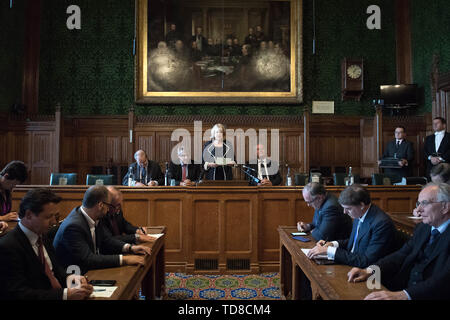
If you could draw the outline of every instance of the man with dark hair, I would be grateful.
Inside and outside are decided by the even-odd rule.
[[[354,219],[353,228],[349,239],[329,242],[322,240],[309,252],[308,257],[312,258],[317,255],[326,254],[329,260],[333,260],[338,264],[342,264],[364,268],[395,250],[395,234],[396,230],[391,218],[378,207],[371,203],[370,193],[360,185],[351,185],[342,191],[339,198],[339,202],[343,208],[345,213]]]
[[[364,299],[369,300],[404,300],[409,299],[418,300],[433,299],[431,300],[450,299],[450,218],[450,185],[442,183],[430,183],[422,189],[418,197],[417,208],[424,221],[417,226],[411,239],[399,250],[381,259],[373,264],[379,268],[380,282],[390,291],[378,291],[370,294]],[[348,282],[355,282],[366,281],[373,272],[372,268],[363,269],[354,267],[348,274]]]
[[[332,193],[328,193],[323,185],[315,182],[311,182],[304,187],[302,192],[303,198],[307,204],[315,209],[314,215],[312,223],[297,222],[297,224],[299,231],[306,232],[310,231],[313,238],[317,241],[323,239],[326,241],[333,239],[345,239],[349,237],[352,227],[352,221],[349,216],[344,214],[343,210],[336,197]]]
[[[57,232],[53,243],[58,257],[64,266],[75,265],[79,266],[83,274],[92,269],[99,269],[113,267],[118,267],[122,265],[144,265],[144,257],[133,254],[150,254],[150,248],[141,246],[137,246],[129,244],[106,235],[102,225],[98,225],[98,221],[106,215],[111,205],[111,195],[106,187],[102,186],[91,186],[86,192],[83,199],[82,206],[73,209],[69,215],[63,222]],[[130,255],[123,256],[121,253],[130,253]]]
[[[121,241],[132,244],[147,242],[151,242],[155,240],[155,238],[147,234],[143,228],[134,226],[125,219],[122,210],[123,195],[121,191],[112,186],[106,187],[112,196],[111,205],[106,216],[101,219],[101,223],[105,230],[107,236],[112,236]]]
[[[430,174],[432,182],[437,183],[445,183],[450,184],[450,164],[448,163],[440,163],[432,168]]]
[[[136,162],[130,165],[128,173],[124,177],[122,183],[124,185],[128,185],[128,180],[130,176],[130,172],[134,176],[135,186],[156,186],[164,184],[164,177],[160,168],[159,164],[155,161],[149,160],[147,155],[144,150],[139,150],[133,155]]]
[[[446,119],[439,117],[433,118],[433,126],[434,134],[426,137],[424,147],[424,153],[427,166],[426,169],[426,176],[430,179],[430,172],[432,168],[442,162],[450,163],[450,134],[446,130]]]
[[[15,186],[19,184],[23,183],[28,179],[27,169],[24,163],[20,161],[12,161],[6,165],[0,173],[0,221],[14,221],[18,219],[17,212],[11,212],[12,201],[11,196],[12,191]]]
[[[175,23],[171,23],[170,25],[170,29],[166,35],[165,38],[165,40],[168,46],[173,49],[175,48],[175,44],[177,40],[181,39],[181,33],[176,29],[177,27]]]
[[[382,159],[391,158],[395,158],[399,160],[397,162],[400,168],[385,168],[384,171],[385,175],[397,176],[401,178],[410,176],[411,172],[411,163],[414,158],[414,152],[412,143],[406,140],[406,133],[405,128],[401,126],[397,126],[394,131],[395,139],[390,141],[385,149],[381,159],[377,162],[380,164]]]
[[[27,192],[21,201],[19,213],[21,220],[15,229],[7,233],[0,241],[0,255],[2,259],[0,266],[0,299],[50,300],[85,299],[89,297],[93,290],[84,277],[72,275],[66,280],[66,275],[63,268],[59,264],[52,245],[45,236],[49,228],[53,224],[58,211],[58,204],[62,199],[48,189],[34,189]],[[76,288],[72,286],[73,281],[79,284]],[[68,282],[70,288],[65,288]]]

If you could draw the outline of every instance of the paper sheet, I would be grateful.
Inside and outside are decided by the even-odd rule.
[[[158,238],[164,235],[163,233],[155,234],[148,233],[147,235],[157,238]]]
[[[314,259],[328,259],[326,254],[322,254],[324,255],[319,255],[314,257]],[[312,249],[301,249],[303,253],[307,256],[309,252]]]
[[[94,290],[92,294],[91,293],[90,298],[110,298],[114,292],[118,287],[116,286],[93,286]],[[95,291],[98,290],[100,291]]]

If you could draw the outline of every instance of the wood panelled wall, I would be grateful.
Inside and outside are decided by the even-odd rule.
[[[330,167],[333,173],[337,167],[353,167],[355,173],[359,173],[363,177],[369,177],[374,172],[379,172],[376,161],[378,158],[377,147],[380,143],[383,149],[389,140],[393,139],[393,133],[396,125],[404,125],[407,130],[407,139],[413,142],[416,152],[416,161],[414,167],[414,175],[421,175],[423,171],[422,151],[424,138],[427,133],[427,121],[431,121],[430,117],[390,117],[370,118],[335,116],[239,116],[175,116],[155,116],[137,117],[131,112],[129,116],[66,117],[62,120],[57,112],[56,117],[32,118],[27,121],[0,116],[1,122],[7,124],[0,127],[0,166],[4,165],[12,159],[23,160],[31,170],[29,184],[49,184],[50,172],[74,172],[78,174],[78,184],[85,184],[86,174],[92,173],[94,166],[102,167],[105,174],[108,163],[111,159],[114,167],[126,166],[133,161],[133,153],[140,148],[146,150],[150,158],[157,161],[164,172],[165,161],[170,161],[171,150],[179,141],[171,141],[172,132],[179,127],[190,131],[192,145],[194,140],[194,121],[202,121],[202,129],[201,136],[216,123],[225,123],[228,129],[241,129],[245,132],[252,127],[256,132],[267,128],[269,149],[271,129],[279,129],[280,147],[280,169],[284,181],[287,163],[294,173],[308,172],[310,168]],[[245,178],[239,168],[234,168],[234,176],[241,180]],[[249,157],[249,138],[245,139],[246,161]],[[379,142],[376,131],[381,129],[381,133]],[[130,143],[130,129],[133,135]]]

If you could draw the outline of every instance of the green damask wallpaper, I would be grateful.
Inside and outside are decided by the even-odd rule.
[[[23,62],[23,55],[24,35],[25,25],[24,16],[25,0],[15,0],[11,9],[9,1],[1,1],[0,4],[0,111],[8,111],[13,104],[21,101],[21,97]]]
[[[432,65],[433,54],[438,54],[440,58],[440,64],[439,66],[440,72],[450,72],[450,12],[448,0],[435,0],[431,1],[423,0],[412,0],[411,5],[412,27],[413,76],[413,82],[418,84],[424,88],[424,98],[425,102],[418,111],[423,113],[432,111],[432,102],[430,82],[430,76]]]
[[[44,113],[53,113],[56,102],[60,102],[66,114],[126,114],[129,106],[133,104],[134,60],[132,53],[132,45],[134,22],[134,1],[100,0],[44,0],[43,14],[40,75],[40,110]],[[312,100],[335,100],[335,113],[349,115],[364,115],[373,113],[369,101],[376,96],[380,84],[395,83],[395,34],[393,6],[393,0],[316,0],[316,25],[317,51],[316,55],[312,55],[313,13],[312,0],[304,0],[304,104],[310,106]],[[169,115],[218,114],[279,115],[300,114],[303,106],[229,106],[136,106],[137,114]],[[365,61],[365,93],[361,102],[340,102],[340,61],[345,57],[362,57]],[[82,31],[69,31],[66,27],[66,8],[73,4],[80,6],[82,13]],[[374,4],[381,6],[382,30],[370,30],[366,29],[367,7]]]

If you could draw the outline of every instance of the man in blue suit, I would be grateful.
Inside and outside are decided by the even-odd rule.
[[[419,194],[417,205],[417,213],[423,217],[423,222],[417,226],[411,239],[399,250],[379,260],[375,264],[380,269],[381,282],[389,291],[378,291],[370,294],[364,299],[369,300],[399,300],[450,299],[450,189],[450,185],[443,183],[429,183]],[[373,272],[371,268],[364,269],[354,268],[348,274],[348,282],[358,282],[367,280]]]
[[[343,213],[343,210],[336,197],[332,194],[327,192],[324,186],[315,182],[311,182],[304,187],[302,192],[303,198],[307,204],[315,209],[314,215],[312,223],[297,222],[297,224],[299,231],[306,232],[310,231],[313,238],[317,241],[323,239],[327,240],[336,239],[343,239],[348,238],[352,229],[352,221],[348,216]]]
[[[395,250],[395,234],[396,230],[394,224],[387,214],[383,212],[380,208],[371,203],[370,194],[366,189],[359,185],[351,185],[341,192],[339,202],[343,208],[345,213],[354,219],[352,232],[349,239],[327,242],[322,240],[309,252],[308,257],[313,258],[318,255],[322,254],[326,254],[329,260],[333,260],[338,264],[343,264],[362,268],[366,268],[371,264]]]

